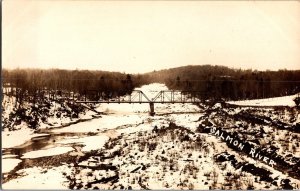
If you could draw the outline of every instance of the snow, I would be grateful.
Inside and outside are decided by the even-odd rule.
[[[17,155],[13,155],[9,154],[7,155],[2,155],[2,159],[13,158],[17,157]]]
[[[66,144],[75,143],[79,143],[84,145],[81,151],[86,152],[93,150],[99,149],[103,147],[106,142],[107,140],[108,142],[109,137],[104,135],[100,135],[98,136],[92,136],[80,138],[73,138],[65,140],[59,141],[56,143]]]
[[[154,95],[155,95],[159,92],[162,91],[169,90],[167,86],[165,84],[157,83],[151,83],[153,84],[144,85],[135,89],[136,90],[140,90],[144,92],[147,96],[150,95],[149,98]]]
[[[93,117],[96,113],[93,111],[87,110],[84,114],[80,113],[78,119],[65,117],[59,117],[61,118],[53,117],[48,117],[47,119],[47,123],[40,123],[39,129],[55,128],[60,127],[67,124],[76,122],[83,119],[87,120],[89,119],[93,119]],[[49,125],[50,123],[51,125],[51,126]]]
[[[22,128],[22,129],[14,131],[3,131],[2,134],[2,148],[12,148],[23,144],[30,140],[30,139],[35,137],[44,136],[48,134],[35,134],[33,130],[28,128]]]
[[[102,103],[104,104],[100,104],[100,105],[96,110],[100,112],[110,113],[117,114],[126,114],[143,113],[148,113],[149,111],[149,104],[143,103],[142,104],[136,103],[128,104],[130,103],[124,103],[120,104],[116,103],[112,103],[108,104],[109,103]]]
[[[64,166],[57,167],[50,169],[46,170],[41,168],[42,167],[35,167],[22,170],[21,170],[24,175],[25,173],[25,176],[23,176],[17,179],[14,179],[10,181],[3,184],[2,187],[4,189],[19,189],[24,190],[26,189],[31,190],[40,189],[38,190],[49,189],[55,189],[59,190],[59,189],[63,190],[68,189],[67,185],[63,183],[67,181],[67,179],[63,176],[62,172],[68,173],[69,169],[68,170],[67,166],[63,165]]]
[[[240,175],[239,181],[253,180],[256,176],[242,172],[234,167],[229,161],[219,164],[213,159],[214,155],[225,151],[234,156],[238,161],[255,164],[257,167],[269,169],[273,174],[272,176],[289,177],[277,171],[266,164],[243,155],[231,149],[217,137],[203,133],[196,133],[197,127],[206,119],[216,124],[221,123],[225,129],[232,124],[241,125],[248,125],[247,122],[234,121],[230,119],[223,121],[217,112],[209,113],[209,117],[203,115],[207,112],[192,104],[154,104],[156,116],[149,116],[149,104],[122,104],[113,103],[109,104],[100,104],[96,109],[96,111],[109,113],[98,118],[90,119],[95,112],[88,112],[81,117],[91,120],[67,126],[48,130],[56,134],[65,133],[73,135],[64,137],[64,140],[56,140],[54,145],[49,145],[41,150],[31,151],[24,154],[21,159],[35,158],[62,154],[69,152],[68,156],[82,156],[89,151],[101,149],[104,154],[110,155],[119,149],[123,154],[114,156],[103,161],[97,160],[97,155],[84,160],[80,164],[87,166],[99,165],[99,163],[110,164],[117,166],[120,177],[119,181],[124,187],[131,186],[135,189],[143,189],[137,182],[138,177],[147,178],[143,182],[151,189],[203,189],[210,189],[213,179],[212,174],[217,174],[217,188],[228,182],[226,173],[228,172]],[[24,175],[5,183],[2,188],[25,189],[67,189],[63,182],[67,179],[61,174],[78,168],[72,162],[69,166],[63,165],[48,169],[37,167],[22,169],[16,173]],[[93,178],[100,179],[104,177],[114,176],[114,171],[99,170],[92,170],[85,167],[79,171],[74,171],[76,182],[84,183],[91,182]],[[168,90],[164,84],[151,84],[140,88],[150,99],[162,90]],[[170,122],[183,127],[180,131],[176,128],[172,136],[171,130],[169,135],[157,136],[156,132],[151,130],[156,126],[160,129],[169,127]],[[287,136],[280,130],[277,136],[273,131],[273,127],[267,125],[262,127],[267,134],[275,134],[274,139],[283,139]],[[20,161],[13,155],[5,155],[2,160],[10,160],[12,170]],[[180,142],[179,136],[183,137],[184,128],[194,131],[187,134],[191,141]],[[272,104],[266,100],[252,100],[244,101],[247,106],[252,101],[256,105]],[[265,189],[267,182],[252,182],[255,189]],[[106,184],[98,184],[98,188],[117,189],[112,187],[113,182]],[[233,115],[247,108],[235,108],[226,112]],[[281,104],[288,98],[273,98],[273,104]],[[62,118],[52,120],[58,124],[67,123],[69,119]],[[138,168],[141,164],[146,165],[146,169],[133,173],[129,173],[134,169]],[[213,108],[218,110],[227,111],[218,102]],[[287,121],[292,117],[287,110],[283,121]],[[184,173],[184,168],[188,167],[192,164],[192,169]],[[149,150],[151,144],[157,144],[154,149]],[[279,154],[286,148],[279,146]],[[266,110],[261,109],[260,115],[266,114]],[[170,169],[171,158],[175,169]],[[105,143],[109,145],[107,149],[102,149]],[[32,130],[26,136],[30,140]],[[92,177],[87,176],[87,172],[92,172]],[[253,125],[254,130],[261,126]],[[161,157],[165,157],[167,162],[163,161]],[[185,182],[189,183],[185,185],[178,185]],[[201,141],[194,141],[198,137]],[[278,188],[272,185],[271,189]],[[196,144],[201,143],[203,147]],[[247,187],[238,187],[244,189]],[[294,183],[296,180],[291,179]],[[267,113],[271,115],[275,113]],[[295,138],[295,142],[299,139]]]
[[[194,132],[199,125],[198,119],[204,114],[171,114],[169,118],[170,118],[172,122],[173,122],[178,126],[180,126],[191,129],[192,131],[193,129]]]
[[[84,113],[86,114],[81,114],[80,112],[79,117],[81,119],[92,119],[93,117],[93,115],[97,114],[93,111],[89,110]]]
[[[15,97],[11,97],[4,95],[3,98],[2,102],[3,108],[2,106],[3,111],[2,112],[3,118],[8,118],[10,113],[14,110],[15,106],[15,104],[12,104],[16,102],[16,98]]]
[[[6,173],[9,172],[15,168],[21,161],[20,159],[13,159],[9,158],[6,158],[2,159],[2,173]]]
[[[153,129],[154,125],[146,124],[142,124],[140,125],[139,125],[135,127],[129,127],[122,129],[118,129],[116,132],[120,133],[118,134],[127,133],[125,134],[133,133],[137,132],[148,131]]]
[[[130,124],[135,124],[142,123],[143,119],[144,118],[138,115],[131,115],[130,117],[127,115],[116,115],[111,114],[113,115],[104,115],[100,118],[92,119],[94,120],[79,123],[69,126],[57,129],[53,129],[52,132],[94,132],[101,131],[118,127],[123,125]]]
[[[246,106],[286,106],[293,107],[295,106],[295,102],[292,100],[297,97],[297,93],[296,95],[287,96],[270,98],[262,99],[247,100],[241,101],[233,101],[227,102],[227,103],[235,105]]]
[[[54,147],[56,148],[51,148],[43,150],[31,151],[26,153],[21,157],[22,159],[27,158],[38,158],[42,157],[58,155],[66,153],[71,151],[74,150],[73,148],[69,147]]]

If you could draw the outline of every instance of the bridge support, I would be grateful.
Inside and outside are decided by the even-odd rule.
[[[150,115],[153,116],[154,116],[155,112],[154,111],[154,103],[152,102],[149,103],[150,107]]]

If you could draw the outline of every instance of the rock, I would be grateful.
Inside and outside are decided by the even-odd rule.
[[[292,190],[293,188],[290,184],[290,180],[288,179],[284,179],[281,181],[281,185],[283,189],[288,190]]]

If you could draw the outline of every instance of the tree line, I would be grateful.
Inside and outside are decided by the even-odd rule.
[[[55,91],[61,93],[65,91],[75,93],[81,95],[94,96],[95,91],[100,92],[107,98],[118,95],[123,95],[131,92],[136,87],[141,85],[141,77],[137,75],[135,76],[128,74],[116,72],[97,71],[81,70],[73,70],[51,69],[47,70],[37,69],[15,69],[11,70],[3,69],[1,74],[3,87],[14,93],[14,94],[21,103],[26,96],[37,96],[38,93],[48,91]]]
[[[154,79],[158,82],[164,83],[171,89],[195,91],[202,91],[205,98],[216,98],[218,99],[223,98],[232,100],[251,99],[265,98],[295,94],[300,92],[300,70],[289,70],[267,71],[233,69],[223,66],[201,65],[203,66],[187,66],[157,71],[146,74],[147,78]]]
[[[222,98],[234,100],[264,98],[288,95],[300,92],[300,70],[259,71],[252,70],[233,69],[223,66],[200,65],[202,66],[187,66],[156,71],[143,74],[129,74],[116,72],[100,71],[78,70],[48,69],[49,70],[35,69],[15,69],[11,70],[3,69],[1,74],[3,86],[12,88],[16,90],[21,101],[24,94],[33,95],[44,90],[58,90],[67,91],[83,95],[89,94],[94,95],[93,91],[102,92],[106,98],[123,95],[131,93],[134,88],[147,84],[156,82],[161,83],[165,83],[169,89],[196,91],[202,91],[205,98]]]

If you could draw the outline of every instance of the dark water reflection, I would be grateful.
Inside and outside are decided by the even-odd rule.
[[[17,155],[12,157],[7,158],[16,158],[22,160],[13,170],[8,173],[3,174],[2,179],[3,183],[4,183],[12,179],[18,178],[20,175],[16,172],[19,170],[32,167],[37,167],[37,166],[45,168],[49,167],[58,166],[63,162],[72,162],[76,157],[68,155],[68,153],[58,155],[41,157],[37,158],[20,158],[26,153],[32,151],[36,151],[53,147],[68,146],[81,145],[77,142],[66,144],[58,143],[59,141],[72,138],[76,140],[77,139],[98,134],[99,133],[54,133],[50,131],[45,132],[39,137],[35,137],[23,144],[19,146],[12,148],[2,149],[2,158],[5,158],[5,155]]]
[[[58,142],[65,139],[69,138],[74,137],[74,139],[78,138],[85,137],[97,134],[98,133],[56,133],[48,132],[48,135],[44,135],[40,137],[36,137],[19,146],[12,148],[3,149],[2,151],[3,155],[9,155],[9,154],[18,156],[15,158],[20,158],[23,154],[28,152],[33,151],[44,149],[47,147],[61,146],[65,144],[56,143]]]

